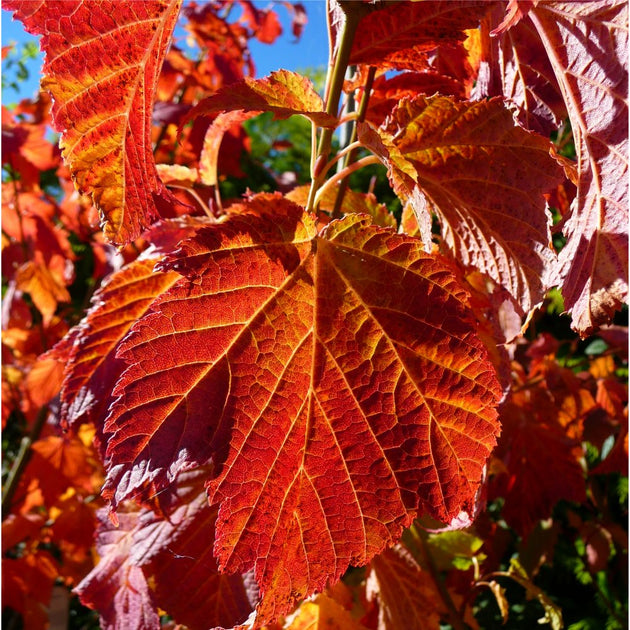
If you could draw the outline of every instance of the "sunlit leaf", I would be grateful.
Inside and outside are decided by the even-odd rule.
[[[370,224],[368,217],[353,214],[318,231],[312,217],[278,195],[262,195],[247,202],[260,211],[243,212],[202,230],[159,266],[186,276],[158,297],[118,347],[118,356],[129,364],[114,392],[117,398],[107,419],[109,473],[104,493],[115,505],[130,495],[144,495],[171,482],[180,469],[197,466],[211,455],[218,469],[209,487],[212,503],[220,503],[215,549],[221,569],[242,574],[253,568],[263,596],[256,622],[262,625],[290,609],[295,600],[338,579],[350,564],[363,564],[397,538],[419,509],[447,522],[462,511],[472,511],[482,470],[497,433],[494,408],[501,394],[485,350],[475,334],[465,293],[442,260],[424,253],[419,241]]]
[[[443,96],[404,98],[383,125],[375,130],[364,125],[360,131],[361,140],[381,158],[388,168],[390,180],[401,199],[412,201],[426,247],[430,247],[430,212],[436,212],[442,224],[443,239],[457,259],[486,273],[509,291],[524,313],[540,302],[546,289],[554,256],[550,246],[549,218],[543,192],[550,190],[561,180],[562,170],[551,156],[549,141],[518,126],[502,101],[498,99],[474,103]]]
[[[366,630],[366,628],[355,619],[337,602],[326,594],[322,593],[307,601],[303,602],[285,626],[285,630]]]
[[[529,15],[546,50],[565,99],[575,140],[579,177],[577,195],[572,205],[572,213],[563,229],[567,242],[560,254],[557,281],[562,288],[566,308],[572,313],[573,326],[582,336],[586,336],[602,323],[609,323],[613,315],[627,299],[628,255],[628,112],[627,104],[628,51],[628,4],[622,0],[604,3],[574,2],[540,3]]]
[[[335,117],[325,113],[322,101],[309,79],[297,73],[285,70],[279,70],[264,78],[252,79],[247,77],[240,81],[226,86],[214,94],[202,100],[187,116],[187,120],[201,115],[242,110],[246,112],[257,111],[272,111],[276,118],[286,118],[292,115],[301,114],[309,118],[319,125],[326,127],[334,127],[338,121]]]
[[[12,9],[31,34],[42,35],[41,46],[45,54],[43,86],[52,94],[54,102],[52,113],[55,127],[61,134],[62,153],[81,191],[91,195],[100,212],[105,235],[114,243],[120,245],[134,239],[159,216],[155,197],[169,197],[157,175],[150,141],[153,95],[162,63],[179,11],[181,0],[155,0],[125,3],[111,2],[96,3],[82,0],[31,2],[14,0],[5,3],[3,8]]]
[[[196,228],[203,224],[202,218],[164,222],[156,226],[149,235],[156,245],[145,256],[136,260],[108,279],[94,295],[91,307],[83,321],[73,332],[72,344],[67,361],[66,375],[61,394],[63,417],[64,421],[75,426],[82,422],[93,422],[102,427],[99,418],[111,403],[111,392],[125,365],[114,355],[117,345],[135,321],[144,314],[157,295],[175,283],[179,276],[172,272],[155,272],[154,268],[160,257],[160,251],[174,247],[178,241],[192,234]]]

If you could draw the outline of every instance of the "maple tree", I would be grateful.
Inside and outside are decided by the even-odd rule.
[[[79,624],[95,623],[87,609],[96,610],[102,627],[277,628],[335,627],[360,629],[525,627],[539,619],[555,628],[623,627],[627,606],[627,3],[473,0],[400,2],[327,2],[331,54],[322,96],[307,77],[285,69],[257,79],[248,40],[272,44],[283,32],[278,11],[286,11],[297,39],[308,20],[303,5],[284,2],[264,9],[246,0],[183,4],[180,0],[104,1],[6,0],[5,7],[40,39],[45,58],[40,95],[3,110],[3,600],[7,622],[44,629],[60,607]],[[263,116],[311,135],[311,153],[286,173],[292,135],[276,140],[268,157],[255,156]],[[188,38],[174,36],[178,19]]]

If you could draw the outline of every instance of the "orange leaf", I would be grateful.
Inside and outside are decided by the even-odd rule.
[[[202,100],[188,115],[185,120],[189,120],[197,116],[239,110],[247,112],[273,111],[275,118],[284,119],[296,114],[301,114],[314,121],[318,126],[333,127],[338,123],[336,117],[326,114],[323,109],[323,103],[309,79],[297,73],[285,70],[279,70],[264,78],[258,79],[245,78],[222,88],[214,94]]]
[[[554,255],[550,247],[549,219],[543,192],[554,188],[562,178],[562,169],[550,155],[551,144],[547,139],[528,132],[515,124],[512,114],[500,99],[479,102],[459,101],[451,97],[439,96],[429,97],[404,98],[383,125],[376,130],[363,125],[360,129],[360,139],[388,165],[390,179],[399,197],[412,201],[425,244],[430,247],[430,212],[435,210],[442,223],[443,237],[455,257],[465,265],[472,265],[503,285],[526,313],[541,301],[547,288]]]
[[[349,612],[333,599],[327,595],[322,593],[312,599],[302,603],[289,623],[284,626],[284,630],[366,630],[364,626],[352,617]]]
[[[11,0],[3,6],[13,10],[29,32],[42,36],[42,49],[46,54],[43,85],[53,96],[53,121],[61,136],[62,153],[81,191],[91,195],[100,212],[105,236],[115,244],[122,245],[134,239],[159,216],[154,196],[169,197],[156,172],[150,140],[153,95],[161,66],[182,0],[154,0],[128,3],[75,0],[60,2],[23,2]]]
[[[51,321],[59,302],[69,302],[71,298],[64,284],[60,284],[47,267],[30,261],[23,265],[17,270],[16,279],[17,288],[29,294],[35,305],[42,315],[44,325],[48,325]]]
[[[247,202],[260,211],[242,212],[201,230],[158,266],[186,276],[157,298],[148,313],[134,325],[116,352],[128,365],[115,390],[116,400],[107,419],[109,475],[103,492],[114,506],[131,495],[143,496],[171,482],[178,471],[214,459],[218,472],[208,487],[213,503],[220,503],[215,550],[222,568],[242,574],[253,567],[263,594],[256,623],[263,624],[286,612],[296,600],[338,579],[350,564],[363,564],[397,538],[419,510],[446,521],[473,509],[483,467],[498,433],[495,408],[501,393],[485,349],[476,335],[466,294],[442,260],[423,253],[419,241],[370,224],[368,217],[353,214],[318,231],[313,217],[278,195],[260,195]]]
[[[209,186],[216,186],[218,182],[218,163],[220,147],[225,133],[235,125],[239,124],[257,115],[262,112],[256,111],[252,111],[246,112],[242,110],[223,112],[218,115],[208,128],[204,141],[203,149],[199,161],[199,173],[202,183]]]

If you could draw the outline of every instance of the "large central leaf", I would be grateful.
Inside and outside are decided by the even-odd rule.
[[[220,503],[215,548],[221,569],[243,573],[253,567],[263,595],[256,622],[266,623],[289,609],[294,601],[339,578],[351,564],[363,564],[396,539],[420,509],[447,522],[462,511],[472,512],[484,464],[498,433],[495,408],[501,392],[470,315],[467,296],[443,261],[423,252],[420,241],[371,225],[368,216],[351,215],[318,231],[314,219],[300,207],[278,196],[262,195],[223,223],[201,229],[161,265],[186,277],[160,296],[121,344],[118,356],[128,362],[105,431],[113,433],[107,450],[111,465],[105,492],[115,503],[147,487],[169,483],[179,468],[198,465],[188,453],[200,453],[201,426],[215,434],[205,455],[212,455],[217,472],[209,487],[211,501]]]

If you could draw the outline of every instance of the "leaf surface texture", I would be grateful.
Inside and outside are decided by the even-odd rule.
[[[495,408],[501,392],[492,367],[470,317],[467,295],[444,262],[423,252],[419,241],[372,225],[365,215],[351,215],[318,231],[312,216],[279,195],[259,195],[222,223],[201,230],[161,263],[161,269],[186,276],[160,295],[119,346],[118,356],[129,364],[114,393],[117,397],[107,420],[109,473],[104,492],[115,505],[126,498],[169,483],[180,469],[195,466],[211,454],[217,470],[208,487],[212,503],[220,503],[215,550],[221,569],[242,574],[253,568],[263,596],[256,621],[262,625],[289,610],[295,601],[339,578],[351,564],[361,565],[397,539],[419,509],[447,522],[462,511],[472,511],[482,469],[498,433]]]
[[[162,64],[181,5],[181,0],[155,0],[130,3],[70,1],[7,2],[5,7],[16,11],[15,16],[22,21],[29,32],[42,36],[41,48],[46,54],[42,86],[51,93],[54,102],[52,112],[55,127],[61,134],[62,153],[80,190],[91,195],[99,210],[104,235],[115,244],[122,245],[138,237],[142,231],[159,217],[155,197],[171,198],[157,175],[151,144],[151,129],[154,92]]]

